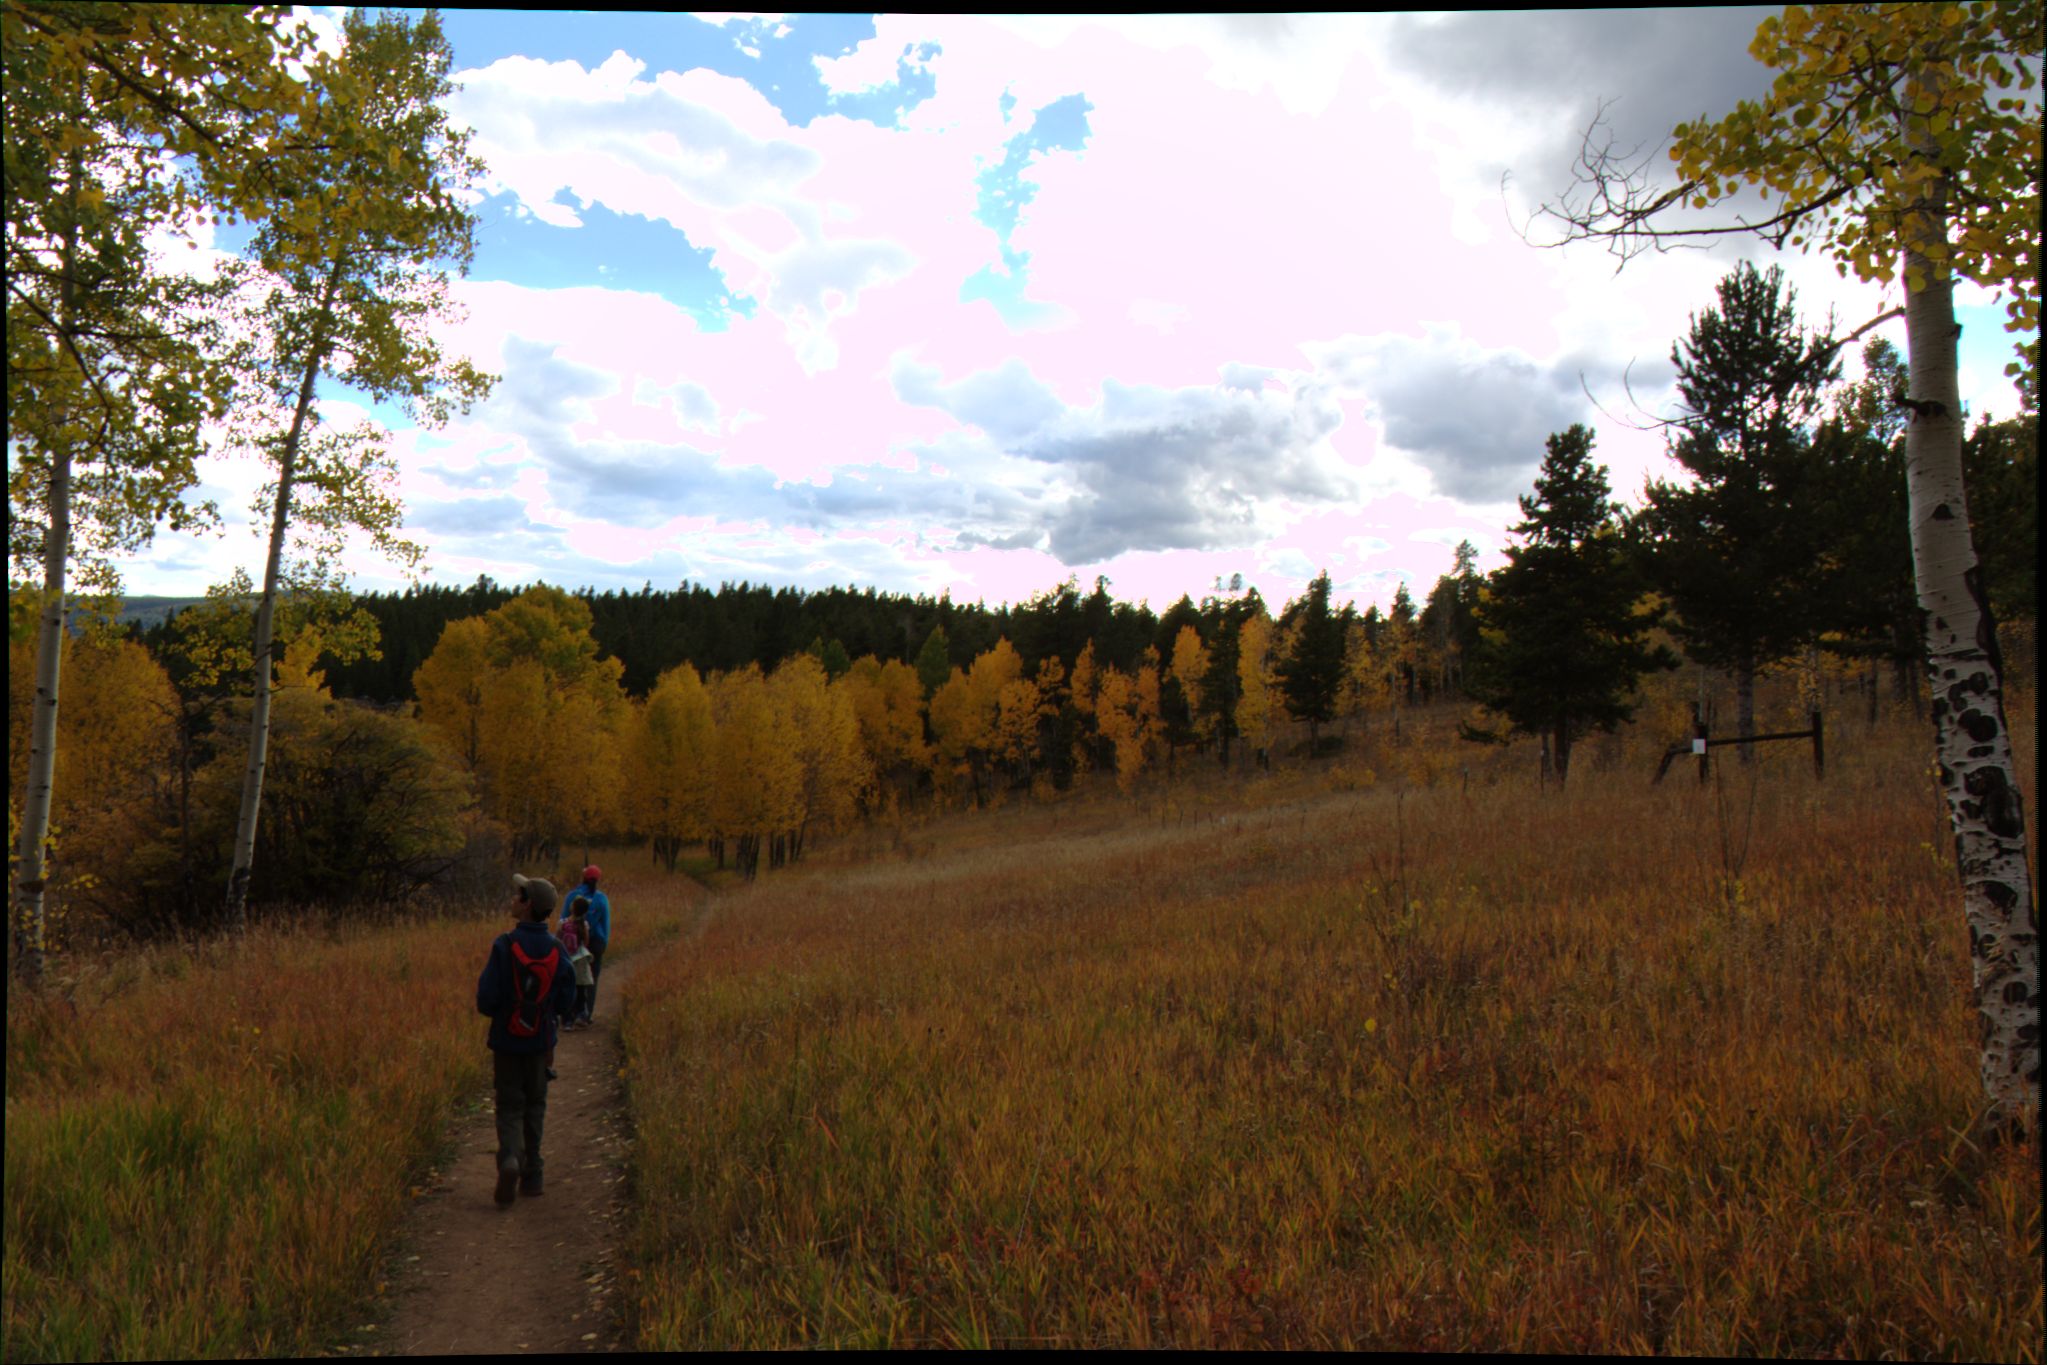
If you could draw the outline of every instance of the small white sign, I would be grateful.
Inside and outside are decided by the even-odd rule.
[[[1699,755],[1705,754],[1707,750],[1707,740],[1700,738],[1694,738],[1692,741],[1692,753]]]

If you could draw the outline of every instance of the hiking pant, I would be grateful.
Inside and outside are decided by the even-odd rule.
[[[593,951],[590,964],[592,977],[592,982],[588,989],[587,1003],[584,1017],[588,1018],[593,1014],[597,990],[597,982],[600,975],[604,953]],[[584,988],[579,988],[579,992]]]
[[[521,1054],[493,1052],[499,1171],[516,1168],[523,1177],[538,1178],[542,1169],[541,1147],[548,1085],[545,1052]]]
[[[593,971],[593,983],[588,985],[579,984],[577,988],[577,1001],[575,1016],[578,1020],[587,1021],[591,1019],[594,1006],[594,969]]]

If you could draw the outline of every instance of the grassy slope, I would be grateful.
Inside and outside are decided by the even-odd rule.
[[[1965,937],[1917,723],[1836,734],[1824,785],[1795,745],[1770,748],[1754,793],[1731,764],[1718,788],[1583,765],[1563,799],[1487,769],[1402,793],[1338,766],[1239,787],[1197,783],[1142,808],[1093,799],[951,820],[842,844],[840,856],[723,896],[704,935],[640,969],[624,1021],[638,1142],[637,1329],[642,1347],[1019,1343],[1635,1351],[2037,1359],[2042,1328],[2038,1148],[1985,1157],[1959,1137],[1978,1099]],[[1356,760],[1429,778],[1429,765],[1384,752]]]

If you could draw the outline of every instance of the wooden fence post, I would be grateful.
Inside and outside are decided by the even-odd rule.
[[[1694,750],[1698,758],[1698,775],[1700,784],[1704,786],[1708,782],[1709,764],[1709,729],[1702,710],[1694,703]]]

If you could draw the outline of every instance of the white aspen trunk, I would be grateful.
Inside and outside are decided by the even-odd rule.
[[[71,441],[64,439],[50,453],[42,608],[39,623],[35,692],[30,721],[30,744],[14,886],[15,968],[24,984],[34,989],[42,980],[46,947],[46,857],[53,789],[70,530]],[[71,208],[65,228],[64,278],[60,285],[59,327],[68,334],[74,323],[77,231],[76,206],[81,159],[74,153],[69,162],[68,200]]]
[[[24,984],[32,988],[40,983],[44,970],[46,861],[45,854],[52,800],[62,649],[65,631],[66,564],[69,535],[70,452],[68,442],[52,453],[43,609],[40,616],[35,692],[30,721],[30,743],[14,891],[16,970]]]
[[[283,447],[263,584],[254,627],[254,681],[249,748],[226,900],[226,920],[231,933],[240,934],[246,929],[246,904],[266,761],[273,674],[274,613],[285,536],[288,525],[296,458],[313,401],[315,382],[325,360],[326,310],[330,308],[341,267],[339,258],[329,272],[321,307],[321,318],[308,356],[293,421]]]
[[[1952,280],[1943,261],[1929,260],[1924,248],[1946,243],[1945,186],[1939,186],[1909,219],[1905,263],[1911,419],[1906,428],[1909,515],[1916,591],[1923,615],[1939,777],[1956,843],[1956,866],[1970,943],[1988,1131],[2002,1134],[2038,1121],[2041,1101],[2039,962],[2036,902],[2026,857],[2026,827],[2001,695],[2002,664],[1971,538],[1963,477]],[[1924,156],[1931,144],[1919,118],[1906,115],[1906,145]]]

